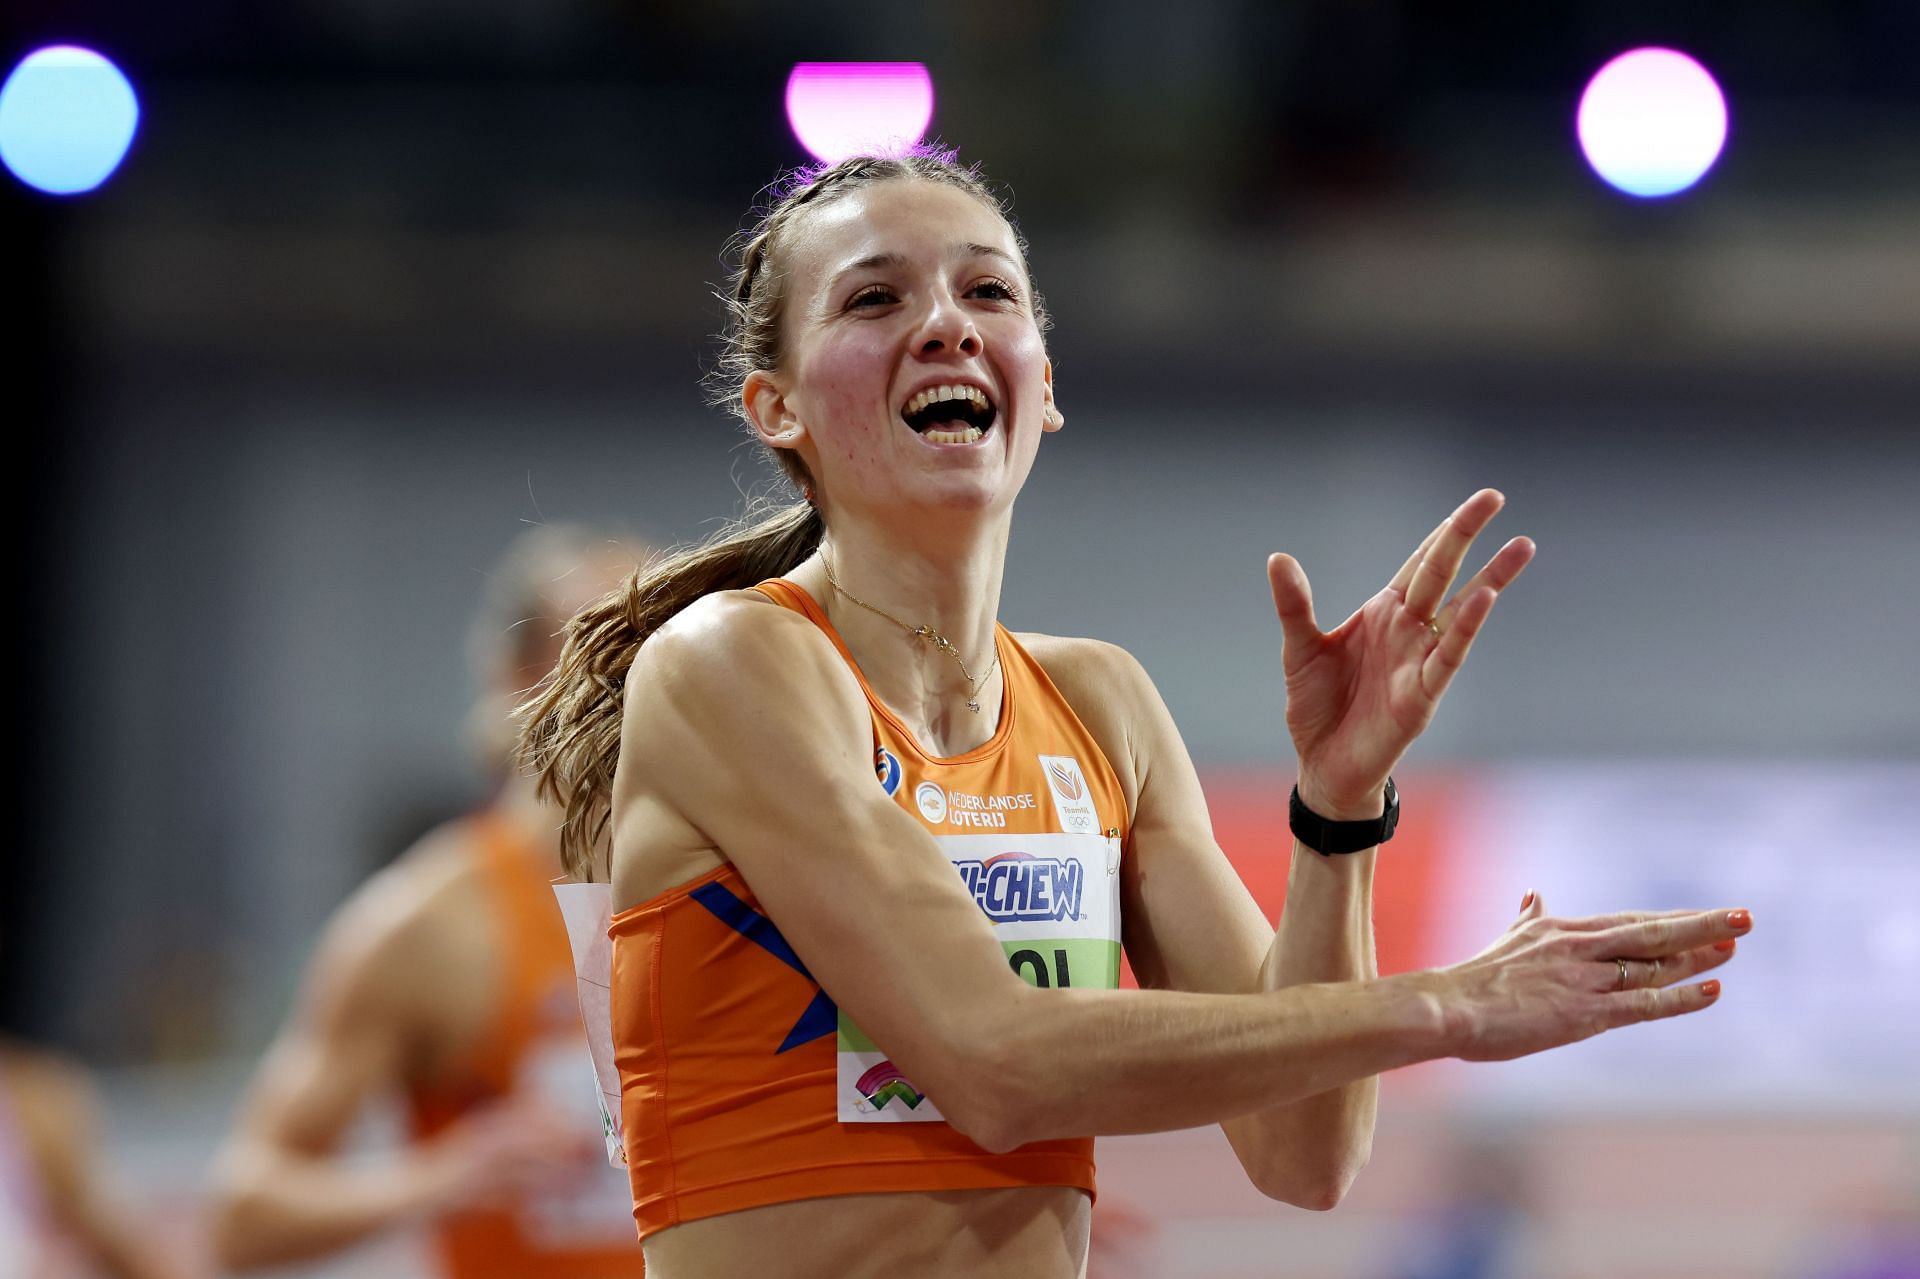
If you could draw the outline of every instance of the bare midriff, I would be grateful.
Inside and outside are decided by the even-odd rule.
[[[651,1235],[644,1243],[648,1279],[717,1279],[748,1274],[779,1274],[785,1279],[896,1279],[903,1274],[941,1279],[971,1279],[1015,1275],[1028,1279],[1080,1279],[1084,1271],[1091,1224],[1091,1199],[1077,1188],[1052,1186],[922,1193],[869,1194],[811,1199],[764,1206],[674,1226]]]

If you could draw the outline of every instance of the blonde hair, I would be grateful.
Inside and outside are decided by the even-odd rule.
[[[513,711],[550,672],[560,631],[581,601],[600,594],[652,554],[652,549],[615,530],[561,523],[534,525],[516,535],[487,572],[485,590],[468,630],[466,651],[477,694],[465,724],[469,748],[490,779],[498,775],[514,761],[517,744]]]
[[[566,624],[561,655],[555,672],[520,709],[519,762],[537,776],[539,794],[564,808],[561,854],[568,873],[589,880],[609,832],[613,778],[619,755],[625,680],[641,645],[672,617],[706,594],[745,588],[792,571],[817,551],[826,527],[810,500],[780,501],[762,496],[715,536],[640,567],[624,585],[581,610]],[[742,414],[743,382],[753,372],[781,367],[784,258],[790,227],[804,210],[882,181],[916,179],[951,185],[976,197],[1008,223],[1023,261],[1027,250],[1007,207],[974,166],[961,166],[952,151],[924,146],[899,155],[853,157],[832,165],[797,171],[770,189],[772,200],[730,246],[736,264],[720,297],[727,310],[722,353],[709,380],[715,402]],[[767,449],[785,477],[799,493],[810,495],[812,480],[797,452]],[[1028,283],[1035,321],[1044,333],[1049,324],[1040,296]]]

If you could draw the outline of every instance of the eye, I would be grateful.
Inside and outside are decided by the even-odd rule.
[[[847,309],[871,307],[889,304],[898,301],[897,297],[891,289],[884,285],[876,284],[864,287],[847,302]]]
[[[1018,301],[1018,295],[1013,286],[1002,280],[995,278],[990,278],[976,283],[969,291],[969,295],[982,296],[991,300],[1006,301]]]

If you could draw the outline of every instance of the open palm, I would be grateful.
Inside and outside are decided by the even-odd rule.
[[[1472,543],[1505,502],[1495,489],[1478,491],[1431,532],[1386,586],[1331,632],[1321,632],[1314,618],[1310,584],[1296,559],[1281,553],[1269,557],[1268,576],[1284,634],[1283,661],[1287,699],[1286,719],[1300,761],[1301,797],[1312,809],[1334,820],[1358,820],[1380,815],[1383,782],[1412,741],[1424,730],[1499,596],[1533,558],[1535,545],[1526,537],[1511,539],[1450,601],[1443,602]]]

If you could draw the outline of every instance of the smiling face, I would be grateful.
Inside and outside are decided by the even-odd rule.
[[[1051,401],[1050,372],[1019,249],[1008,223],[973,195],[940,182],[902,178],[863,186],[803,214],[779,254],[784,275],[781,367],[748,376],[742,396],[758,435],[773,447],[797,450],[813,476],[823,507],[881,516],[1005,512],[1028,476]]]

